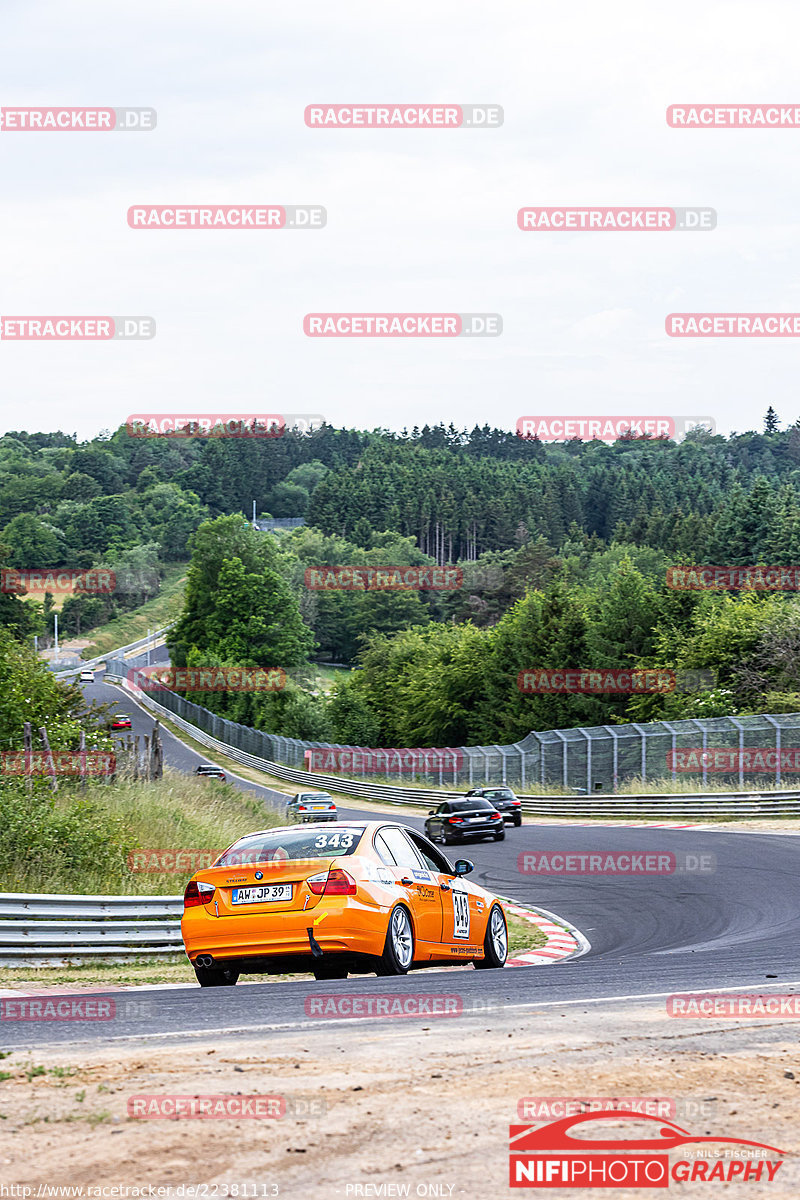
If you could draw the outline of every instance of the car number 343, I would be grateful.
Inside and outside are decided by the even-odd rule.
[[[469,896],[467,892],[453,889],[452,893],[454,912],[454,938],[469,940],[470,923]]]

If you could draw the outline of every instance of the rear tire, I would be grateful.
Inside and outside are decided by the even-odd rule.
[[[494,839],[497,841],[503,841],[505,838],[505,831],[504,829],[494,834]]]
[[[323,963],[316,965],[312,968],[315,980],[319,981],[341,979],[346,979],[348,975],[348,970],[347,966],[333,962]]]
[[[200,987],[233,986],[238,982],[239,972],[230,967],[216,968],[211,968],[195,966],[194,970]]]
[[[414,937],[410,914],[404,906],[398,905],[391,911],[385,945],[375,973],[381,976],[406,975],[413,961],[414,951]]]
[[[494,905],[489,914],[484,941],[484,959],[473,962],[476,969],[491,969],[504,967],[507,959],[508,947],[508,940],[507,929],[504,912],[500,905]]]
[[[514,827],[518,828],[522,826],[522,821],[521,817],[517,818],[516,816],[513,821]]]

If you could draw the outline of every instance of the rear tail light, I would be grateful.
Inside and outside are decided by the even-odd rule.
[[[297,811],[306,811],[306,807],[303,805],[298,805]]]
[[[207,883],[191,880],[186,887],[184,895],[184,910],[197,906],[210,903],[214,895],[215,889],[213,885]]]
[[[355,881],[347,872],[340,868],[332,868],[327,872],[321,872],[306,879],[307,886],[313,895],[357,895],[357,887]]]
[[[516,806],[520,806],[522,802],[518,799],[512,800],[512,804]]]
[[[500,817],[500,813],[497,811],[493,811],[490,815],[492,819],[497,819]]]
[[[448,817],[448,823],[462,823],[463,818],[459,817]]]

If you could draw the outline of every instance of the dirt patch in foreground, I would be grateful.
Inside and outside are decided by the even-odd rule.
[[[499,1017],[451,1020],[325,1023],[314,1029],[250,1039],[117,1042],[100,1049],[76,1045],[34,1053],[16,1052],[0,1064],[10,1076],[0,1083],[0,1183],[84,1186],[209,1184],[208,1196],[225,1196],[221,1184],[249,1184],[247,1195],[316,1198],[404,1194],[395,1185],[410,1185],[409,1195],[508,1197],[508,1125],[519,1120],[517,1105],[523,1097],[653,1097],[676,1101],[673,1120],[691,1133],[763,1141],[796,1155],[800,1147],[800,1055],[793,1023],[668,1021],[656,1006],[607,1009],[589,1006],[524,1013],[508,1010]],[[295,1114],[276,1120],[139,1120],[128,1117],[128,1097],[178,1095],[284,1096]],[[796,1157],[788,1157],[773,1182],[721,1184],[726,1196],[764,1195],[779,1200],[800,1195],[800,1174]],[[671,1184],[687,1196],[719,1194],[711,1184]],[[564,1191],[538,1190],[538,1195],[563,1196]],[[364,1191],[366,1184],[396,1187]]]

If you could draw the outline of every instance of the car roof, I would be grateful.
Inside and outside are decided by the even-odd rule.
[[[342,820],[335,822],[328,822],[325,827],[325,832],[328,833],[338,828],[345,829],[360,829],[364,831],[373,831],[388,826],[395,826],[417,835],[421,832],[399,822],[388,819],[380,821],[348,820]],[[310,829],[294,824],[257,830],[244,834],[235,840],[239,841],[246,837],[252,837],[264,834],[275,834],[289,831],[294,832],[304,831],[310,833]]]

